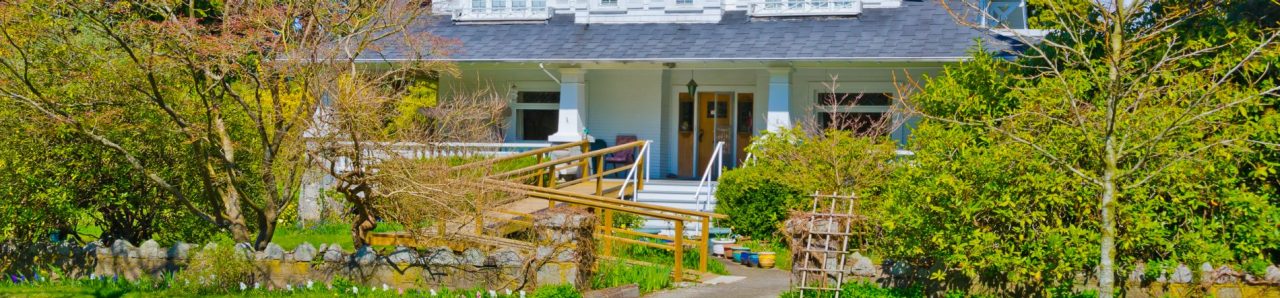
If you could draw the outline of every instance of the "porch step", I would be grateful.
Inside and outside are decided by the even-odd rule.
[[[714,211],[716,201],[712,193],[706,193],[714,189],[715,181],[704,188],[703,200],[710,200],[706,204],[706,210],[702,210],[702,205],[697,200],[695,195],[698,191],[699,181],[677,180],[649,180],[645,185],[644,189],[638,192],[635,197],[636,202],[646,203],[687,210]],[[643,229],[670,230],[674,228],[672,223],[664,220],[654,219],[646,219]],[[694,231],[702,229],[691,225],[688,229]]]

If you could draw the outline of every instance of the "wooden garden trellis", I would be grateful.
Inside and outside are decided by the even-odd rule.
[[[855,213],[857,206],[857,197],[853,195],[844,196],[836,194],[825,195],[815,192],[812,196],[812,202],[805,234],[801,240],[798,262],[793,267],[792,288],[800,290],[800,297],[805,297],[805,290],[834,292],[834,297],[840,298],[840,285],[845,282],[845,276],[848,272],[846,262],[849,249],[849,237],[857,235],[853,228],[853,223],[867,219]]]

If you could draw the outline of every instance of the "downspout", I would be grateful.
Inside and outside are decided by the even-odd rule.
[[[554,81],[558,84],[562,84],[559,79],[552,74],[544,67],[543,63],[539,63],[538,65],[540,69]]]

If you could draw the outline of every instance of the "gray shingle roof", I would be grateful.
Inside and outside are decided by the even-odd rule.
[[[980,38],[989,44],[1002,43],[980,30],[961,26],[935,1],[904,1],[900,8],[864,9],[863,14],[855,18],[812,18],[766,19],[751,18],[741,11],[726,12],[720,22],[712,24],[649,23],[645,24],[573,24],[573,15],[557,15],[545,23],[525,24],[457,24],[445,17],[426,22],[414,29],[461,42],[460,46],[446,59],[460,61],[550,61],[615,60],[673,61],[694,60],[878,60],[882,61],[953,60],[965,56]],[[407,59],[405,50],[392,46],[381,46],[373,59]]]

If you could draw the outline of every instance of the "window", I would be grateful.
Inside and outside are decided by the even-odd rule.
[[[600,0],[601,6],[617,6],[618,2],[618,0]]]
[[[837,129],[851,131],[861,135],[870,134],[884,135],[888,133],[888,120],[887,113],[892,103],[892,95],[888,93],[817,93],[816,102],[816,118],[818,125],[824,129]]]
[[[528,92],[522,91],[517,93],[516,101],[513,105],[517,133],[522,140],[533,141],[546,141],[550,135],[557,131],[558,111],[560,92]]]
[[[981,25],[991,28],[1001,28],[1006,26],[1010,29],[1027,29],[1026,3],[1021,0],[987,0],[980,3],[985,11],[983,16]]]
[[[676,0],[676,4],[679,5],[691,5],[693,4],[693,0]]]

